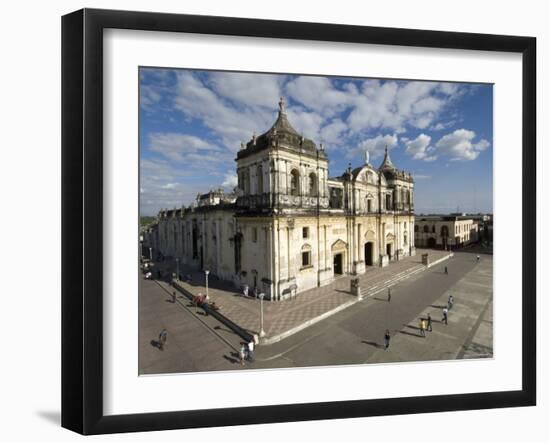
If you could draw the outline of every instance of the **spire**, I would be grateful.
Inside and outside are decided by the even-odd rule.
[[[303,137],[292,127],[287,118],[286,109],[286,103],[284,97],[281,96],[279,103],[279,111],[278,116],[275,122],[272,127],[269,131],[273,136],[280,132],[285,132],[290,133],[301,138]]]
[[[395,167],[392,162],[389,154],[387,144],[385,147],[385,153],[383,161],[379,169],[395,169]]]
[[[279,105],[279,114],[284,114],[285,112],[285,108],[286,104],[284,99],[285,98],[281,96],[280,98]]]

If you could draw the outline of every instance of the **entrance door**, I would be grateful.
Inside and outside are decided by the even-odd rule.
[[[431,236],[428,240],[428,247],[431,248],[435,248],[436,246],[436,239],[432,237]]]
[[[343,273],[343,254],[339,253],[334,255],[333,264],[334,274],[337,275],[342,275]]]
[[[386,252],[390,261],[392,258],[392,244],[390,243],[389,242],[386,246]]]
[[[369,266],[373,266],[373,243],[371,242],[366,242],[364,248],[365,260],[365,264]]]

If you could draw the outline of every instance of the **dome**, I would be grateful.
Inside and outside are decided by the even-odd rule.
[[[277,119],[269,130],[259,136],[255,136],[247,143],[245,147],[238,152],[237,158],[242,158],[270,147],[282,147],[296,151],[302,154],[306,154],[317,155],[318,150],[315,144],[312,140],[305,138],[295,130],[289,121],[285,109],[285,102],[282,96],[279,105],[279,111]],[[321,150],[320,152],[324,156],[324,151]]]

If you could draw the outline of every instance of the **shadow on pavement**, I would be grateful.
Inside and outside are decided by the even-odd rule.
[[[240,361],[239,357],[237,353],[231,352],[230,355],[223,355],[223,358],[230,362],[230,363],[235,364],[240,363]]]
[[[378,344],[377,342],[364,340],[361,342],[364,343],[368,345],[372,346],[376,348],[383,348],[383,346]]]
[[[426,337],[420,334],[413,333],[401,330],[402,331],[398,331],[402,334],[408,335],[416,337],[421,337],[423,338]]]

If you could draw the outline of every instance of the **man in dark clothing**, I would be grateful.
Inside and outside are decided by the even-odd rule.
[[[388,329],[385,332],[384,338],[385,346],[386,351],[389,347],[390,343],[390,333]]]
[[[432,319],[430,314],[428,314],[427,317],[427,330],[430,332],[434,331],[433,330],[432,323]]]
[[[163,350],[167,339],[167,331],[168,330],[164,329],[160,332],[159,337],[159,349],[162,350]]]

